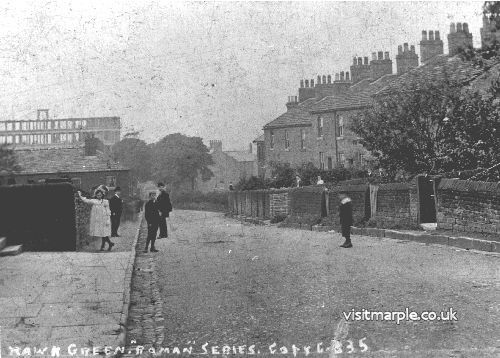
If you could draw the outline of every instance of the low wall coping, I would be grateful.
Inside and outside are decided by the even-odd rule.
[[[471,181],[455,179],[441,179],[440,184],[439,182],[438,190],[451,190],[463,192],[475,192],[496,193],[500,193],[500,183],[491,182],[475,181]]]

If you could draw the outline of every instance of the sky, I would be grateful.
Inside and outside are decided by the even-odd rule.
[[[122,122],[122,134],[138,130],[141,138],[151,143],[172,132],[202,137],[207,144],[210,139],[222,139],[224,150],[242,150],[248,148],[248,143],[263,133],[261,127],[286,111],[287,96],[298,95],[299,80],[348,70],[354,56],[369,56],[376,51],[389,51],[394,64],[398,46],[406,42],[415,45],[418,54],[422,30],[439,30],[447,53],[447,36],[451,22],[467,22],[472,33],[475,47],[480,47],[481,2],[182,2],[122,0],[52,1],[1,1],[0,6],[0,120],[21,119],[36,119],[37,108],[47,108],[51,118],[119,116]]]

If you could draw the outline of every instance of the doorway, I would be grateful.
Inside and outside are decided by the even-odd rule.
[[[422,175],[418,177],[417,183],[418,187],[419,209],[419,215],[420,223],[436,223],[436,199],[434,187],[434,181],[431,177]]]

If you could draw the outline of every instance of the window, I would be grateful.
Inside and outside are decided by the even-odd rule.
[[[50,144],[52,143],[52,136],[53,135],[49,134],[47,136],[47,143]]]
[[[27,126],[27,122],[22,122],[22,130],[24,131],[28,129]]]
[[[15,122],[14,124],[14,128],[16,131],[20,130],[20,123],[19,122]]]
[[[28,140],[28,136],[26,135],[22,135],[21,138],[21,142],[24,144],[26,144]]]
[[[73,121],[68,121],[67,123],[67,127],[68,129],[72,129],[73,127]]]
[[[321,170],[324,170],[325,168],[324,158],[324,154],[323,152],[319,152],[319,162],[320,166],[319,164]]]
[[[66,133],[62,133],[60,136],[60,141],[62,142],[66,142],[67,138],[67,134]]]
[[[285,149],[289,149],[290,145],[288,133],[289,132],[285,130]]]
[[[13,142],[13,136],[7,136],[6,143],[8,144],[12,144]]]
[[[106,186],[109,187],[114,188],[116,185],[116,177],[114,176],[106,176]]]
[[[54,121],[54,129],[59,129],[59,122],[58,121]]]
[[[80,141],[80,134],[78,133],[74,133],[75,142],[76,141]]]
[[[7,123],[7,131],[12,131],[12,123]]]
[[[270,148],[273,149],[274,147],[274,132],[272,129],[270,132]]]
[[[79,120],[78,119],[75,123],[75,128],[81,128],[81,121]]]
[[[0,131],[5,131],[6,127],[6,123],[1,121],[0,122]]]
[[[84,120],[82,122],[82,128],[86,128],[87,126],[87,122],[88,121]]]
[[[328,157],[328,170],[331,170],[333,166],[332,157]]]
[[[337,154],[339,155],[338,156],[337,160],[339,165],[342,166],[345,164],[345,154],[341,152]]]
[[[20,137],[21,136],[17,135],[15,137],[15,142],[16,144],[20,143]]]
[[[6,142],[6,137],[4,136],[0,136],[0,144],[5,144]]]
[[[305,149],[305,142],[306,134],[304,129],[301,129],[301,149]]]
[[[47,129],[53,129],[51,128],[52,126],[52,122],[48,121],[50,122],[47,122]]]
[[[30,122],[29,126],[30,130],[34,130],[35,128],[35,123],[34,122]]]
[[[344,134],[344,122],[343,117],[339,117],[338,133],[339,137],[342,137]]]
[[[66,121],[61,121],[60,124],[60,129],[66,129]]]
[[[359,153],[359,162],[360,166],[364,166],[365,162],[364,154]]]
[[[322,137],[323,135],[323,119],[320,115],[317,120],[318,133],[318,137]]]

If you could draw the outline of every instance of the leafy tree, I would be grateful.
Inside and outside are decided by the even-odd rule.
[[[0,174],[11,174],[16,172],[20,170],[20,168],[17,163],[14,151],[5,144],[1,144],[0,147]]]
[[[128,138],[126,137],[112,147],[112,158],[125,166],[131,169],[131,176],[138,181],[145,181],[150,179],[151,175],[151,155],[152,157],[151,149],[144,141],[136,138]]]
[[[272,169],[272,180],[270,186],[277,188],[290,187],[294,186],[296,171],[290,165],[289,163],[271,162],[270,166]]]
[[[376,97],[371,107],[352,119],[352,130],[363,138],[363,144],[378,160],[381,166],[393,177],[401,170],[410,174],[427,173],[442,173],[454,170],[466,170],[475,169],[499,162],[500,144],[499,86],[498,79],[483,93],[475,89],[465,89],[461,83],[451,81],[446,73],[440,80],[408,76],[401,90],[382,97]]]
[[[263,179],[259,177],[253,176],[249,177],[251,178],[241,178],[241,180],[237,183],[236,188],[238,190],[249,190],[266,189],[268,186],[270,184]]]
[[[203,181],[209,180],[213,175],[212,171],[208,167],[214,164],[208,148],[204,145],[200,137],[190,137],[177,133],[168,135],[156,143],[152,145],[152,157],[153,161],[152,172],[154,178],[159,181],[163,181],[175,187],[178,187],[185,183],[190,183],[192,191],[195,189],[195,180],[200,175]]]

